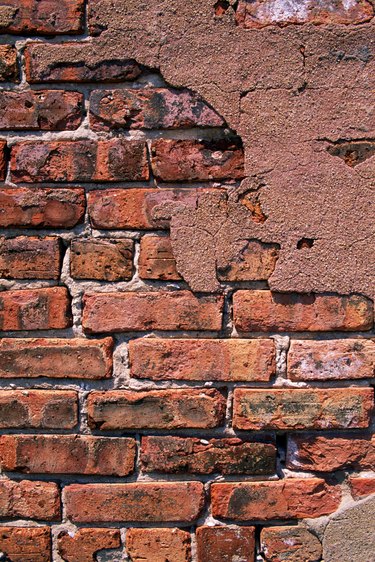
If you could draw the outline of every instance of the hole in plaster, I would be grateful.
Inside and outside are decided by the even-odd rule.
[[[223,16],[226,12],[230,6],[230,2],[227,0],[218,0],[214,5],[215,15],[219,17]]]
[[[375,141],[369,141],[338,141],[327,148],[328,152],[333,156],[340,157],[349,167],[354,167],[375,155]]]
[[[255,223],[263,223],[267,220],[268,216],[264,212],[260,201],[259,192],[249,191],[245,193],[240,197],[240,202],[250,211],[252,219]]]
[[[297,243],[297,249],[305,249],[312,248],[314,244],[315,240],[311,238],[301,238]]]

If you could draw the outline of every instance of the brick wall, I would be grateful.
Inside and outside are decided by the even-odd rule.
[[[0,407],[0,551],[5,561],[42,562],[136,561],[163,562],[321,562],[325,525],[344,505],[355,505],[375,492],[375,443],[373,433],[375,354],[373,301],[365,294],[331,292],[271,292],[269,282],[280,257],[280,240],[249,236],[245,220],[259,228],[269,218],[257,190],[241,190],[246,173],[246,147],[240,135],[210,103],[192,89],[168,83],[160,71],[136,60],[95,48],[95,38],[103,30],[95,10],[101,1],[67,0],[2,0],[0,7],[0,26],[4,34],[0,48],[0,278]],[[372,1],[334,2],[270,2],[211,2],[212,18],[224,18],[231,9],[236,26],[249,32],[271,26],[277,35],[286,26],[321,25],[367,25],[375,15]],[[205,234],[194,247],[197,224],[212,238],[215,232],[216,256],[207,251]],[[230,227],[232,194],[245,219]],[[236,248],[228,253],[219,228],[229,229]],[[214,289],[204,281],[207,268],[214,271]],[[304,237],[297,248],[308,251],[314,241]],[[211,212],[212,203],[227,221],[220,224]],[[327,550],[325,562],[337,561]]]

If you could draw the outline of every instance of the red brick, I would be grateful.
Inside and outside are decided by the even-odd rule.
[[[171,561],[176,562],[191,562],[190,539],[190,535],[188,532],[175,528],[145,529],[147,528],[129,528],[126,534],[126,548],[131,560],[134,562],[148,561],[159,562]]]
[[[0,552],[4,560],[8,560],[14,562],[44,562],[50,562],[51,542],[50,529],[47,527],[35,527],[31,528],[23,527],[0,527]]]
[[[196,127],[221,127],[224,123],[223,119],[196,94],[187,90],[177,90],[170,88],[147,88],[141,89],[94,90],[90,95],[90,122],[92,130],[101,131],[111,131],[117,129],[170,129]]]
[[[0,129],[7,130],[73,130],[79,127],[82,118],[83,98],[82,94],[77,92],[53,90],[43,90],[41,91],[27,91],[23,92],[9,91],[4,91],[0,92]]]
[[[146,235],[141,238],[139,260],[138,265],[140,278],[144,279],[163,280],[182,280],[177,270],[176,262],[173,255],[171,242],[169,237],[150,234]]]
[[[58,329],[68,328],[72,325],[69,294],[65,287],[50,287],[50,288],[4,291],[0,293],[0,330],[5,331],[39,330]]]
[[[204,500],[204,493],[203,484],[198,481],[169,483],[165,482],[142,482],[126,484],[89,484],[85,485],[75,484],[66,486],[64,492],[67,517],[74,522],[82,523],[91,522],[122,522],[126,521],[143,522],[191,522],[197,519],[203,506]]]
[[[14,46],[4,44],[0,46],[0,82],[5,82],[9,81],[14,82],[18,82],[19,75],[17,63],[17,51]]]
[[[103,51],[90,43],[78,42],[65,42],[60,44],[53,44],[33,43],[26,46],[25,52],[25,68],[28,83],[53,82],[119,82],[136,79],[142,72],[136,61],[117,57],[113,59],[104,56]]]
[[[253,562],[255,555],[255,527],[224,527],[216,526],[214,527],[204,526],[197,528],[196,534],[197,542],[197,557],[198,562],[231,562],[235,561],[248,562]]]
[[[142,452],[141,456],[142,468],[144,472],[178,473],[185,472],[199,474],[211,474],[217,472],[223,474],[271,474],[275,473],[276,451],[274,445],[269,443],[247,442],[237,438],[231,438],[203,440],[196,438],[151,436],[142,438]]]
[[[375,494],[375,477],[355,477],[351,476],[349,479],[349,483],[352,495],[356,499],[360,499],[366,496],[370,495]]]
[[[126,189],[112,189],[89,191],[88,196],[88,207],[91,222],[95,228],[104,229],[134,229],[138,230],[161,229],[169,229],[169,221],[156,216],[159,207],[169,202],[183,202],[184,206],[195,208],[200,194],[213,190],[189,188],[171,189],[151,189],[130,188]]]
[[[217,272],[219,280],[232,282],[243,281],[255,281],[268,280],[275,268],[279,253],[279,246],[276,244],[264,243],[254,240],[250,240],[246,245],[238,256],[232,259],[227,266],[223,268],[219,268]]]
[[[302,24],[306,23],[319,24],[359,24],[370,20],[374,15],[374,11],[369,0],[355,0],[349,3],[342,0],[325,0],[324,2],[313,0],[293,0],[290,2],[274,2],[274,0],[254,0],[250,2],[247,0],[240,0],[237,7],[236,18],[237,24],[248,29],[255,28],[261,28],[265,26],[272,25]]]
[[[35,34],[40,35],[51,35],[71,33],[78,33],[83,31],[84,0],[61,0],[58,2],[52,2],[49,0],[2,0],[1,11],[1,21],[0,28],[2,32],[23,35]]]
[[[241,290],[236,292],[233,298],[233,312],[235,325],[238,330],[243,332],[258,331],[266,332],[273,331],[346,331],[369,330],[373,327],[373,307],[370,300],[357,295],[345,296],[295,294],[283,293],[274,293],[264,290],[251,291]]]
[[[69,562],[91,562],[97,559],[95,555],[98,551],[117,548],[121,546],[121,541],[120,530],[116,529],[100,528],[82,528],[75,531],[62,531],[58,534],[57,541],[58,552],[64,561]]]
[[[270,527],[262,529],[261,534],[261,551],[264,557],[267,562],[320,562],[322,555],[322,546],[318,538],[306,529],[301,527],[291,526],[285,527]]]
[[[0,190],[0,227],[16,227],[47,228],[51,227],[56,228],[71,228],[83,220],[85,209],[85,197],[83,189],[74,188],[64,189],[48,188],[44,189],[34,188],[4,188]]]
[[[341,496],[339,489],[328,485],[324,480],[316,478],[308,478],[302,479],[290,478],[277,481],[260,482],[216,483],[211,485],[212,513],[214,517],[240,521],[255,520],[265,521],[277,519],[314,518],[332,513],[339,507]]]
[[[73,141],[53,141],[49,142],[37,141],[28,141],[16,143],[12,148],[11,155],[11,169],[13,182],[80,182],[103,181],[134,181],[147,180],[149,176],[145,142],[131,141],[125,139],[117,138],[106,141],[77,140]]]
[[[9,428],[24,429],[28,428],[43,429],[72,429],[77,423],[77,393],[72,391],[29,390],[0,390],[0,428]]]
[[[289,469],[328,472],[349,468],[357,470],[375,469],[375,435],[369,435],[331,436],[327,437],[320,435],[309,436],[303,435],[288,436],[287,461],[287,465]]]
[[[122,438],[106,438],[83,435],[2,435],[0,439],[0,463],[2,470],[34,474],[74,474],[120,476],[125,476],[133,472],[135,459],[136,448],[134,439]]]
[[[226,401],[222,394],[214,389],[207,390],[199,389],[168,389],[164,390],[143,391],[139,392],[126,390],[99,392],[91,392],[88,399],[88,411],[89,423],[92,428],[103,430],[124,429],[142,429],[213,428],[222,424],[224,420]]]
[[[236,137],[227,139],[211,140],[183,140],[159,139],[152,142],[151,150],[152,158],[152,169],[156,178],[163,181],[217,180],[226,178],[235,179],[240,179],[244,177],[244,156],[242,146]]]
[[[58,238],[52,237],[41,238],[37,237],[18,236],[20,237],[10,238],[0,237],[0,276],[4,278],[23,279],[59,279],[60,274],[61,252],[61,246]]]
[[[237,388],[234,392],[234,403],[233,426],[238,429],[254,430],[263,429],[322,429],[363,428],[368,427],[374,402],[373,397],[373,389],[369,388],[352,388],[308,389],[249,389]]]
[[[273,340],[259,339],[173,339],[144,338],[129,341],[130,372],[132,376],[138,378],[149,378],[155,380],[185,380],[254,381],[267,382],[275,372],[275,346]]]
[[[221,296],[211,296],[197,297],[189,291],[177,291],[175,292],[152,292],[138,293],[134,292],[112,293],[100,293],[85,295],[82,324],[87,333],[101,333],[159,330],[173,331],[178,330],[197,330],[208,331],[221,329],[223,300]]]
[[[6,141],[1,141],[0,139],[0,181],[1,181],[5,180],[7,167],[6,146]]]
[[[352,379],[373,378],[375,373],[375,342],[371,340],[359,339],[344,339],[340,340],[325,340],[321,341],[305,340],[292,340],[288,355],[288,377],[295,381]]]
[[[59,487],[54,483],[23,480],[22,481],[0,480],[0,518],[5,519],[13,518],[30,519],[50,521],[56,520],[60,518],[60,498]]]
[[[71,248],[71,263],[70,268],[72,277],[78,279],[91,279],[109,281],[114,281],[131,280],[133,273],[133,264],[134,244],[132,240],[128,239],[115,239],[111,240],[107,239],[95,239],[85,240],[77,239],[72,241]]]
[[[112,352],[113,342],[111,338],[107,338],[96,340],[90,340],[82,338],[70,339],[60,339],[30,338],[26,339],[10,338],[1,338],[0,343],[0,378],[35,378],[39,377],[62,378],[102,379],[111,377],[112,371]]]

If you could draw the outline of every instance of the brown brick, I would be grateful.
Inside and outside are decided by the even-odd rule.
[[[83,95],[77,92],[53,90],[44,90],[40,91],[27,91],[23,92],[9,91],[4,91],[0,92],[0,129],[7,130],[73,130],[79,127],[82,117]]]
[[[331,472],[337,470],[348,469],[360,470],[375,469],[375,435],[367,434],[368,435],[331,436],[327,437],[320,435],[309,436],[303,435],[288,436],[287,461],[287,465],[289,469],[327,472]]]
[[[25,65],[26,75],[28,83],[53,82],[119,82],[136,79],[140,75],[141,70],[135,61],[116,57],[112,59],[104,56],[102,50],[89,43],[75,42],[65,42],[61,44],[53,44],[33,43],[26,46],[25,53]]]
[[[75,484],[64,487],[64,493],[67,516],[74,522],[82,523],[89,522],[122,522],[126,521],[143,522],[191,522],[197,519],[204,503],[204,495],[203,484],[198,481],[169,483],[165,482],[142,482],[126,484],[89,484],[85,485]]]
[[[19,74],[17,64],[17,51],[14,46],[4,44],[0,46],[0,82],[7,82],[5,81],[18,82]]]
[[[11,155],[11,169],[13,182],[80,182],[103,181],[134,181],[147,180],[149,176],[145,142],[131,141],[125,139],[117,138],[106,141],[79,140],[75,141],[28,141],[16,143],[12,148]]]
[[[6,146],[6,141],[1,141],[0,139],[0,181],[1,181],[5,180],[7,167]],[[0,210],[1,212],[1,207]]]
[[[237,560],[243,562],[253,562],[255,555],[255,527],[224,527],[216,526],[212,527],[206,526],[197,528],[196,534],[197,542],[197,557],[198,562],[232,562]]]
[[[31,34],[44,35],[51,35],[71,33],[78,33],[83,31],[84,0],[61,0],[58,2],[52,2],[48,0],[2,0],[1,9],[0,13],[1,17],[0,30],[4,33],[12,33],[20,35],[27,35]]]
[[[237,24],[248,29],[255,28],[261,28],[265,26],[272,25],[302,24],[306,23],[319,24],[359,24],[370,20],[374,15],[374,11],[369,0],[355,0],[349,3],[344,0],[326,0],[323,2],[316,2],[316,0],[294,0],[280,5],[272,0],[254,0],[250,2],[247,0],[240,0],[237,7],[236,18]]]
[[[134,292],[112,293],[98,293],[84,296],[83,327],[87,333],[98,333],[161,330],[171,331],[178,330],[197,330],[208,331],[221,329],[223,300],[221,296],[211,296],[197,297],[189,291],[178,291],[174,292],[152,292],[138,293]]]
[[[14,518],[43,520],[47,521],[60,519],[60,498],[59,487],[54,483],[23,480],[22,481],[0,480],[0,518],[5,519]]]
[[[270,527],[262,529],[261,534],[261,548],[264,558],[267,562],[320,562],[322,555],[322,546],[318,538],[306,529],[301,527],[288,526],[286,527]]]
[[[131,280],[133,273],[133,262],[134,244],[132,240],[128,239],[115,239],[111,240],[107,239],[97,239],[83,240],[77,239],[72,241],[71,248],[71,264],[70,268],[72,277],[78,279],[90,279],[110,281],[114,281]]]
[[[112,373],[112,352],[113,342],[111,338],[107,338],[96,340],[90,340],[82,338],[70,339],[60,339],[30,338],[26,339],[10,338],[1,338],[0,343],[0,378],[38,378],[36,377],[98,379],[109,378]]]
[[[101,131],[110,131],[116,129],[170,129],[196,127],[221,127],[224,123],[223,119],[196,94],[187,90],[177,90],[170,88],[147,88],[138,90],[136,89],[96,90],[91,93],[90,100],[90,122],[92,130]]]
[[[227,139],[213,140],[183,140],[159,139],[152,142],[151,150],[152,158],[152,169],[156,178],[163,181],[188,181],[199,180],[240,179],[244,177],[244,156],[242,146],[236,137]]]
[[[155,380],[197,380],[248,381],[254,381],[267,382],[275,372],[275,346],[273,340],[259,339],[174,339],[142,338],[129,341],[129,351],[131,376],[138,378],[149,378]]]
[[[357,295],[345,296],[295,294],[283,293],[274,293],[264,290],[251,291],[241,290],[236,292],[233,298],[233,310],[235,326],[241,332],[260,331],[266,332],[273,331],[346,331],[369,330],[373,327],[373,307],[370,300]]]
[[[211,485],[212,513],[214,517],[240,521],[255,520],[263,521],[277,519],[314,518],[332,513],[339,507],[341,496],[340,489],[327,485],[324,480],[316,478],[306,478],[302,479],[290,478],[277,481],[259,482],[224,483],[215,483]]]
[[[36,237],[18,236],[20,237],[10,238],[0,237],[0,277],[18,279],[59,279],[60,274],[61,252],[61,246],[58,238],[52,237],[48,237],[42,238]]]
[[[349,483],[352,495],[356,499],[360,499],[368,495],[375,494],[375,477],[370,476],[366,477],[355,477],[351,476],[349,479]]]
[[[57,329],[69,328],[72,325],[69,294],[65,287],[50,287],[52,288],[30,289],[24,290],[4,291],[0,293],[0,330],[5,331],[40,330]]]
[[[164,390],[143,391],[139,392],[126,390],[99,392],[91,392],[88,399],[88,409],[89,423],[92,428],[103,430],[124,429],[142,429],[212,428],[221,425],[224,419],[226,402],[222,394],[214,389],[207,390],[197,389],[168,389]]]
[[[41,227],[66,228],[70,228],[82,221],[85,210],[85,197],[83,189],[73,188],[66,189],[48,188],[44,189],[34,188],[4,188],[0,190],[0,227],[27,227],[36,228]]]
[[[140,252],[138,265],[139,269],[139,275],[142,279],[163,280],[180,280],[181,278],[177,270],[176,262],[173,255],[171,242],[169,237],[150,234],[142,237],[140,244]]]
[[[95,555],[98,551],[117,548],[121,546],[121,541],[120,530],[116,529],[100,528],[81,528],[73,532],[69,531],[62,531],[58,534],[57,541],[58,552],[64,561],[69,562],[91,562],[96,559]]]
[[[279,246],[276,244],[265,243],[254,240],[250,240],[246,245],[238,256],[232,259],[225,268],[218,269],[218,280],[234,282],[240,281],[255,281],[268,280],[275,268],[279,253]]]
[[[9,428],[24,429],[28,428],[43,429],[72,429],[77,423],[77,393],[72,391],[28,390],[0,390],[0,428]]]
[[[296,381],[353,379],[370,378],[374,377],[375,371],[375,342],[371,340],[359,339],[342,339],[340,340],[325,340],[321,341],[305,340],[292,340],[288,355],[288,378]]]
[[[129,528],[126,534],[126,548],[131,560],[134,562],[148,561],[157,562],[173,561],[174,562],[191,562],[190,538],[190,534],[186,531],[175,528],[148,529],[144,528]]]
[[[234,395],[234,403],[233,426],[238,429],[324,429],[363,428],[368,427],[374,402],[373,397],[373,389],[369,388],[352,388],[308,389],[248,389],[236,388]]]
[[[185,472],[199,474],[211,474],[216,472],[224,474],[249,474],[258,475],[271,474],[275,473],[276,450],[273,444],[256,442],[246,442],[236,438],[202,440],[197,438],[151,436],[142,438],[142,452],[141,457],[142,467],[145,472],[178,473]]]
[[[8,560],[14,562],[50,562],[51,542],[50,527],[0,527],[0,550],[2,555],[5,556],[4,560]]]
[[[122,438],[106,438],[83,435],[2,435],[0,439],[0,463],[2,470],[34,474],[74,474],[120,476],[125,476],[133,472],[135,459],[136,448],[134,439]]]

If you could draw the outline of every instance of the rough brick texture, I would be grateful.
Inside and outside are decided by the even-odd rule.
[[[255,548],[255,531],[254,527],[210,527],[198,527],[196,535],[197,545],[197,552],[198,562],[209,562],[213,560],[217,562],[224,562],[232,560],[240,560],[244,562],[252,562],[254,558]]]
[[[58,238],[52,237],[31,237],[22,236],[13,238],[0,238],[0,276],[5,278],[22,279],[58,279],[60,275],[61,253],[61,246]]]
[[[31,519],[51,521],[56,520],[60,517],[60,495],[58,485],[53,483],[23,480],[20,481],[0,480],[0,518],[3,519]]]
[[[72,242],[71,247],[71,276],[76,279],[88,279],[108,281],[114,281],[131,280],[133,273],[133,250],[134,248],[133,241],[128,239],[118,240],[81,240],[77,239]]]
[[[0,550],[7,559],[16,562],[22,562],[26,560],[29,562],[50,562],[51,541],[50,530],[48,527],[10,527],[2,526],[0,529]]]
[[[318,538],[313,534],[304,528],[290,527],[270,527],[262,530],[261,535],[261,549],[267,562],[282,562],[287,559],[290,562],[320,562],[322,554],[322,546]]]
[[[352,495],[356,499],[361,499],[369,495],[375,494],[375,477],[355,477],[351,476],[349,480],[349,483]]]
[[[90,528],[81,528],[73,533],[66,531],[62,531],[58,534],[57,541],[58,552],[64,561],[69,562],[75,562],[77,559],[81,562],[92,562],[95,558],[96,553],[101,550],[114,549],[121,546],[121,542],[120,531],[116,529]]]
[[[15,48],[11,45],[6,45],[2,44],[4,45],[0,45],[0,82],[17,82],[19,75],[17,65],[17,52]]]
[[[166,560],[172,560],[175,562],[190,562],[191,558],[190,549],[190,534],[186,531],[175,528],[167,529],[141,529],[133,528],[128,530],[126,537],[126,551],[134,562],[151,559],[155,562],[163,562]]]

